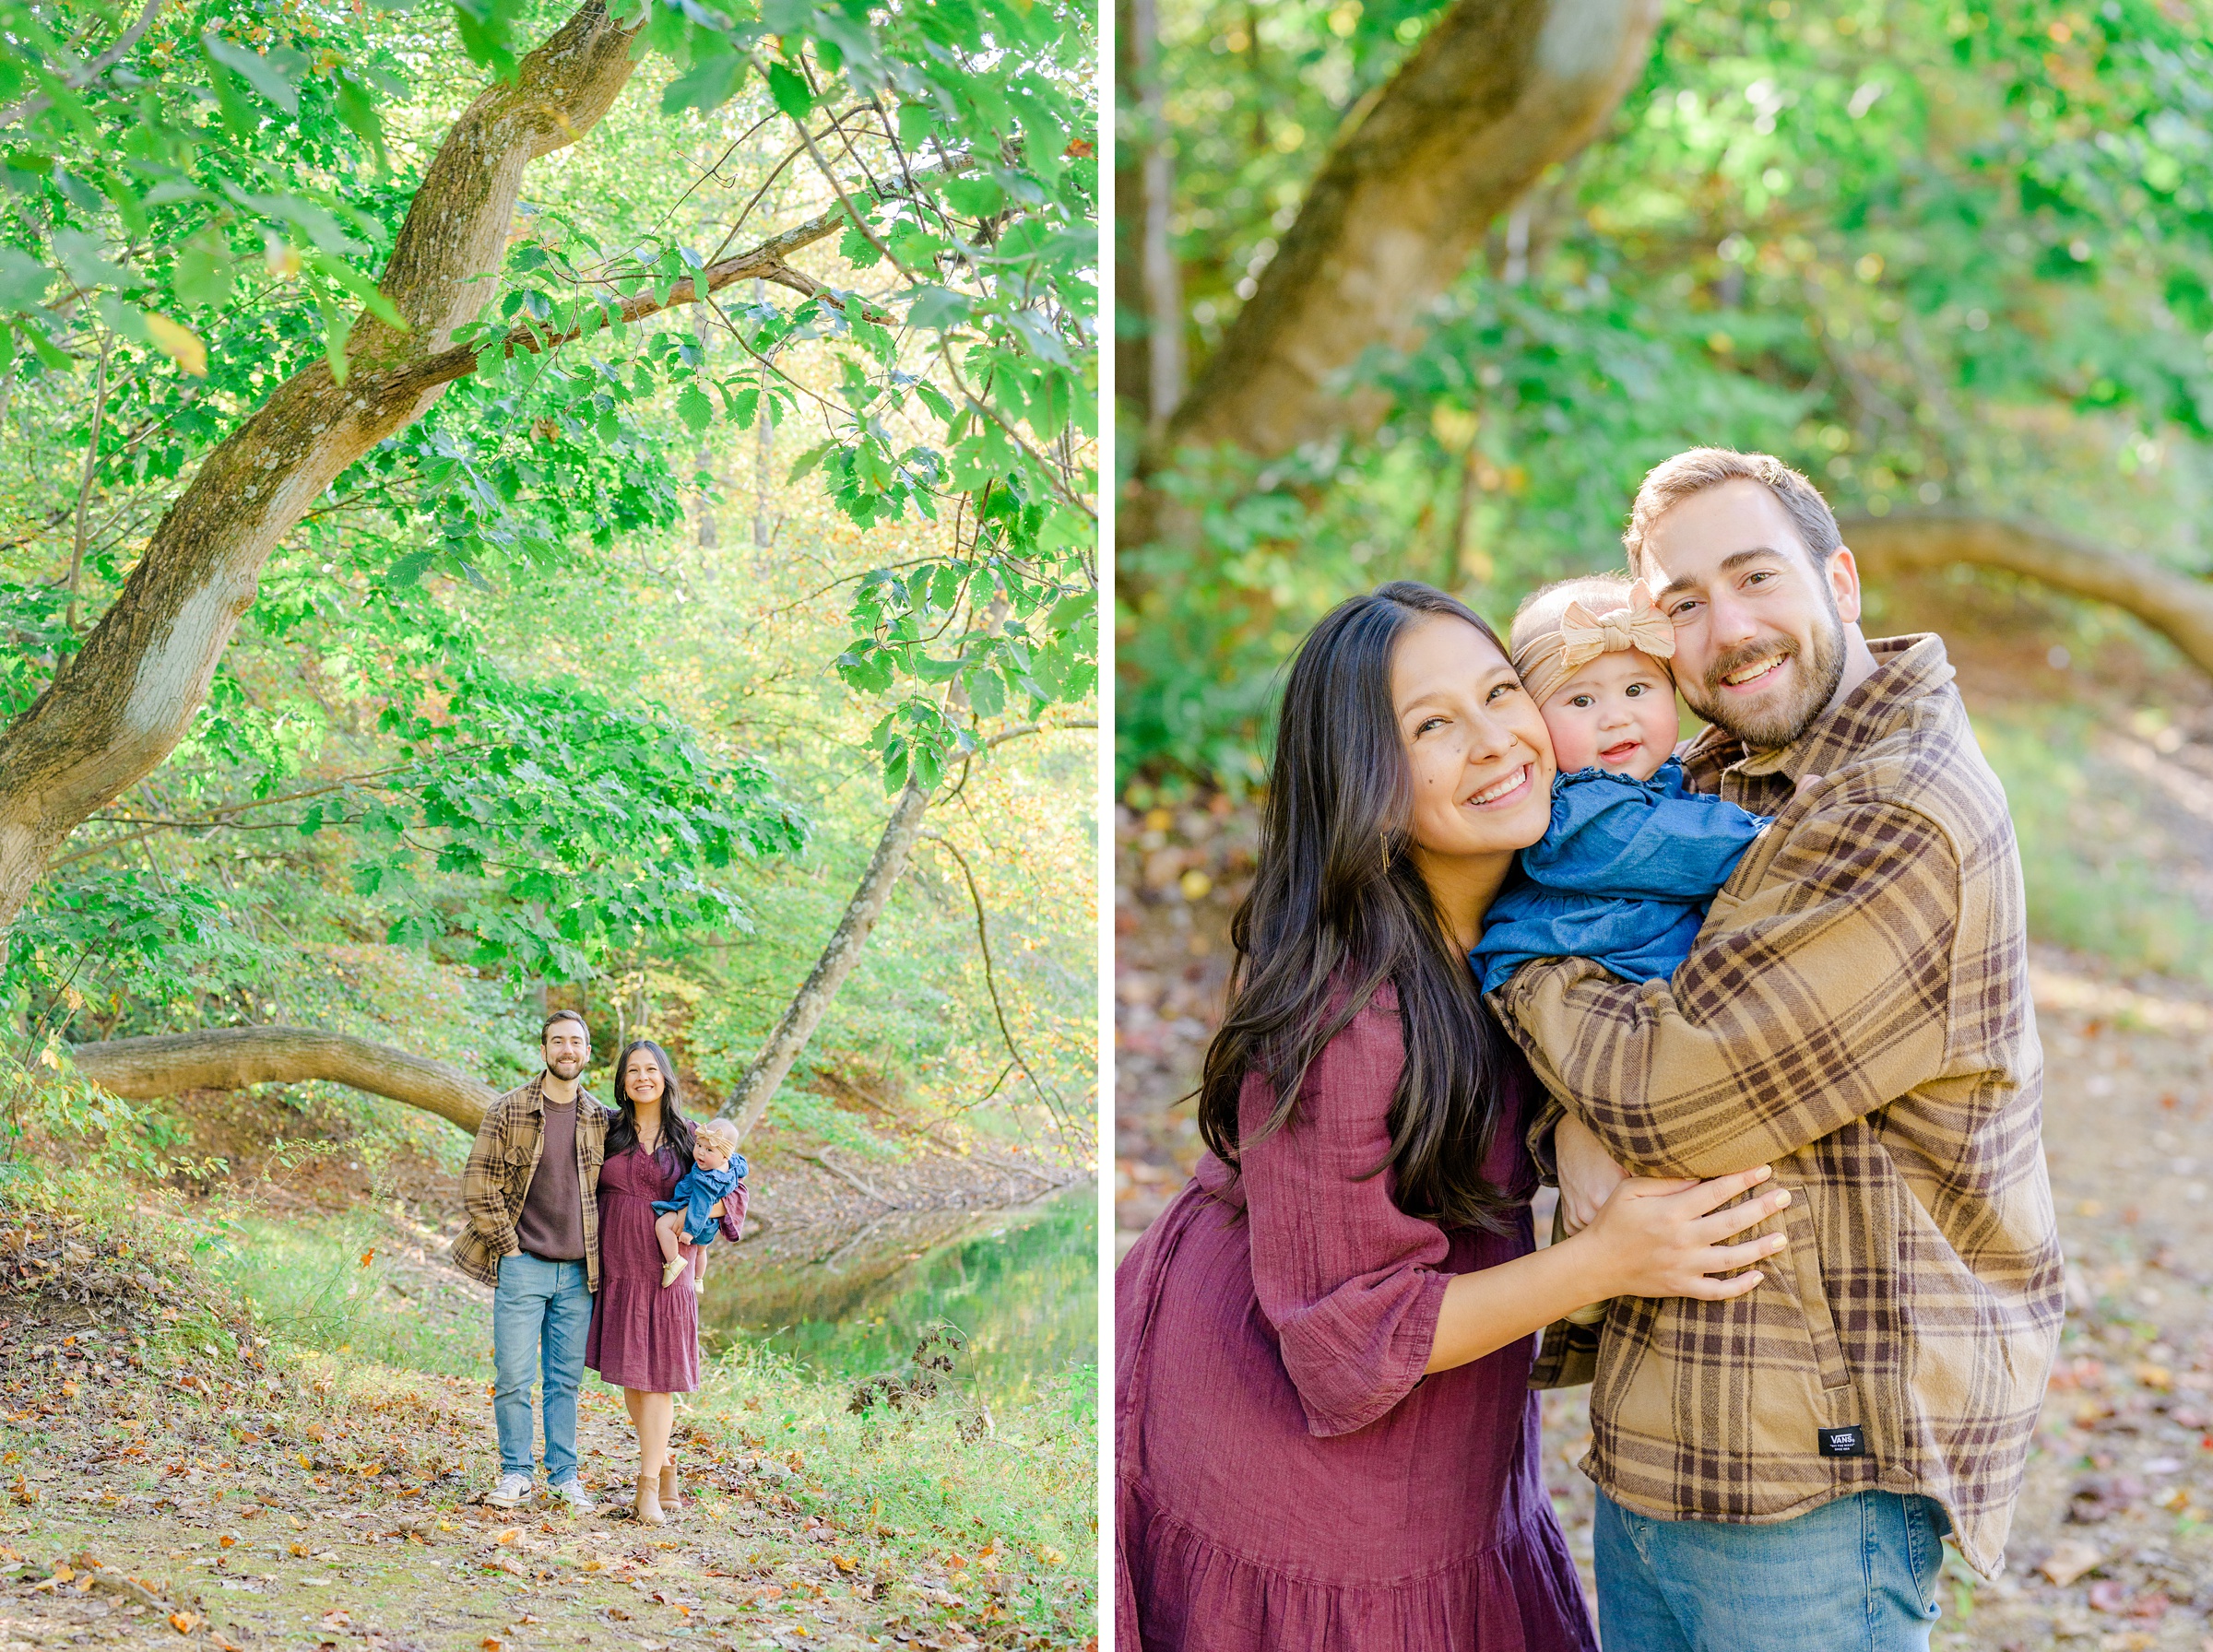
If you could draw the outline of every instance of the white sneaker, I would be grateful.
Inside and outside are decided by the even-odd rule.
[[[571,1513],[579,1516],[587,1516],[595,1512],[596,1505],[588,1494],[579,1477],[573,1476],[567,1480],[550,1486],[550,1494],[567,1504]]]
[[[484,1501],[489,1505],[501,1508],[515,1508],[531,1496],[534,1483],[532,1476],[520,1473],[509,1473],[503,1476],[496,1488],[486,1495]]]

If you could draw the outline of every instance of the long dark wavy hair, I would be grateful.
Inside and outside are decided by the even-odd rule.
[[[694,1128],[680,1110],[680,1091],[673,1064],[663,1047],[651,1040],[639,1039],[625,1044],[612,1068],[616,1102],[620,1116],[609,1126],[604,1145],[604,1155],[609,1159],[639,1143],[634,1104],[627,1093],[625,1079],[630,1059],[636,1052],[646,1052],[658,1066],[665,1084],[661,1108],[662,1133],[666,1143],[674,1149],[680,1160],[679,1176],[694,1167]]]
[[[1393,1201],[1404,1213],[1445,1225],[1498,1228],[1516,1201],[1482,1175],[1518,1056],[1485,1005],[1468,962],[1454,950],[1428,889],[1407,854],[1413,792],[1390,683],[1397,644],[1411,626],[1433,615],[1462,619],[1506,653],[1494,630],[1462,603],[1424,584],[1396,581],[1339,605],[1310,631],[1293,661],[1279,717],[1272,770],[1263,800],[1257,877],[1232,921],[1233,962],[1226,1014],[1206,1054],[1199,1093],[1198,1124],[1208,1148],[1234,1168],[1242,1146],[1239,1093],[1248,1074],[1262,1074],[1275,1094],[1272,1113],[1249,1139],[1256,1142],[1297,1118],[1303,1081],[1314,1060],[1386,982],[1395,986],[1406,1056],[1389,1114],[1390,1151],[1368,1174],[1391,1172]]]

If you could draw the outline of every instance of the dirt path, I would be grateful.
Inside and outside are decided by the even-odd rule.
[[[2213,1652],[2213,994],[2165,982],[2117,980],[2097,962],[2039,948],[2032,974],[2048,1068],[2044,1139],[2069,1270],[2069,1307],[2061,1361],[2043,1412],[2002,1580],[1982,1585],[1952,1556],[1937,1647],[2017,1652],[2058,1646],[2110,1652]],[[1118,1240],[1126,1248],[1180,1186],[1200,1149],[1188,1105],[1172,1105],[1189,1087],[1218,1006],[1226,967],[1225,921],[1250,869],[1251,817],[1218,804],[1118,820],[1117,1183]],[[1572,1546],[1588,1570],[1592,1488],[1575,1467],[1589,1436],[1583,1389],[1545,1399],[1546,1477]]]
[[[497,1472],[484,1381],[352,1364],[342,1358],[281,1357],[175,1270],[158,1273],[138,1255],[35,1223],[3,1222],[0,1233],[0,1649],[104,1644],[527,1652],[536,1647],[1036,1647],[1080,1646],[1089,1604],[1071,1596],[1059,1634],[1028,1631],[1009,1601],[1069,1593],[1062,1580],[1025,1575],[1011,1555],[917,1555],[912,1532],[832,1518],[799,1450],[774,1455],[740,1423],[679,1411],[678,1448],[685,1505],[658,1529],[623,1520],[634,1449],[618,1394],[588,1377],[578,1428],[585,1481],[602,1507],[581,1519],[547,1502],[503,1513],[476,1501]],[[436,1285],[440,1313],[488,1316],[488,1293],[423,1257],[397,1273],[411,1290]]]

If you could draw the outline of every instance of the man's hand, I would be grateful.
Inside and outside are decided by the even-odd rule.
[[[1565,1231],[1571,1235],[1588,1224],[1627,1175],[1611,1158],[1596,1136],[1574,1115],[1562,1116],[1555,1129],[1554,1145]]]

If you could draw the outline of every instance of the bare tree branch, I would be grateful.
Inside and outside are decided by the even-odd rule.
[[[1865,572],[1876,577],[1959,563],[2006,570],[2065,593],[2117,606],[2163,635],[2201,669],[2213,675],[2213,584],[2048,529],[1994,518],[1908,515],[1859,519],[1840,524],[1844,540]]]
[[[121,1097],[141,1100],[169,1097],[192,1089],[236,1090],[258,1083],[322,1080],[340,1083],[433,1113],[474,1134],[498,1092],[447,1064],[354,1036],[287,1025],[219,1029],[71,1045],[68,1053],[84,1076]]]

